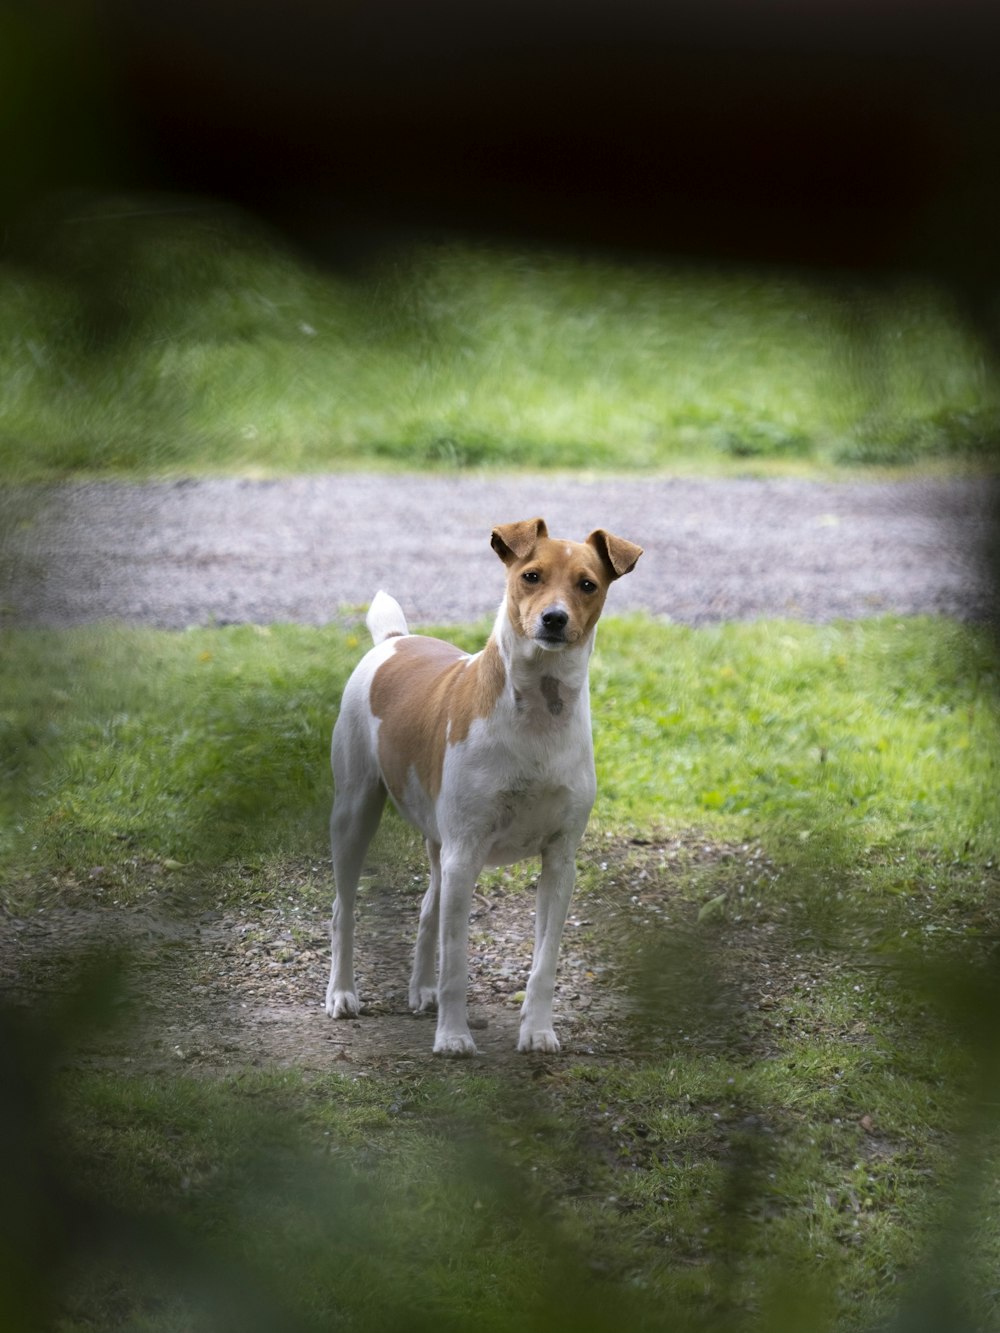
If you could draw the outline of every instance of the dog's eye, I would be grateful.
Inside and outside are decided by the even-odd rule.
[[[539,572],[534,570],[530,570],[523,573],[521,577],[526,582],[530,584],[536,584],[540,582],[541,576]]]
[[[597,584],[587,578],[580,581],[579,586],[584,593],[591,594],[597,591]]]

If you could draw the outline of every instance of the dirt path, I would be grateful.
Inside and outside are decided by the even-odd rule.
[[[55,903],[22,919],[0,913],[0,996],[25,1007],[59,997],[71,983],[76,963],[120,954],[127,1002],[116,1030],[99,1030],[74,1056],[83,1067],[212,1075],[248,1068],[294,1067],[308,1074],[334,1069],[348,1077],[404,1074],[433,1065],[434,1016],[408,1012],[407,983],[421,894],[417,887],[369,882],[360,893],[357,977],[364,1010],[360,1019],[334,1022],[322,1011],[330,954],[324,906],[316,900],[316,867],[303,862],[287,865],[274,906],[199,910],[196,893],[168,875],[134,906]],[[563,1053],[560,1057],[524,1057],[516,1052],[519,1013],[534,934],[534,895],[521,885],[494,884],[475,899],[470,934],[470,1021],[479,1051],[476,1067],[527,1072],[563,1059],[600,1063],[690,1038],[700,1025],[716,1023],[720,1002],[742,1017],[730,1039],[751,1042],[759,1054],[768,1049],[773,1029],[789,1022],[774,1012],[785,995],[810,989],[835,963],[782,943],[780,922],[741,897],[738,921],[724,930],[696,926],[696,907],[676,895],[678,871],[721,870],[734,891],[772,873],[759,847],[718,844],[687,838],[591,847],[587,855],[603,858],[600,890],[577,894],[566,927],[557,982],[555,1012]],[[641,1023],[630,978],[637,945],[696,938],[700,979],[687,978],[688,1003],[672,1003],[673,1027]],[[712,978],[707,1000],[703,982],[706,965]],[[672,961],[683,966],[683,947]]]
[[[415,624],[462,622],[493,613],[501,592],[501,572],[487,544],[493,523],[542,514],[558,535],[580,537],[601,525],[646,547],[637,575],[613,590],[610,610],[642,609],[689,624],[780,615],[816,622],[886,613],[938,613],[973,619],[988,615],[991,597],[979,561],[989,530],[994,491],[980,479],[829,484],[802,481],[439,477],[349,474],[263,482],[229,479],[130,486],[112,482],[0,494],[0,599],[5,623],[63,626],[107,618],[172,628],[234,622],[323,624],[368,601],[379,586],[393,592]]]

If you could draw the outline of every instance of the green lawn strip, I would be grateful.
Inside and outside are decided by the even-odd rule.
[[[250,628],[180,634],[104,629],[6,636],[2,651],[6,708],[5,789],[12,810],[7,835],[30,849],[27,859],[84,873],[97,864],[141,870],[144,863],[178,865],[197,857],[216,862],[231,852],[247,858],[267,847],[316,845],[329,783],[328,742],[340,690],[359,651],[357,639],[346,632]]]
[[[949,824],[959,824],[969,838],[990,819],[991,800],[982,790],[996,770],[995,668],[989,638],[938,621],[883,619],[817,627],[771,622],[703,629],[653,627],[642,619],[617,623],[618,641],[595,658],[593,675],[601,786],[605,801],[619,803],[643,823],[676,806],[705,818],[715,812],[744,818],[751,829],[777,824],[804,839],[847,828],[871,848],[888,831],[918,842]],[[619,725],[600,726],[605,708]]]
[[[608,620],[592,667],[593,703],[599,794],[591,833],[695,826],[720,839],[763,841],[772,858],[863,865],[873,892],[906,895],[923,883],[944,909],[958,891],[969,906],[989,878],[997,845],[995,665],[988,633],[943,621],[886,619],[816,627],[770,622],[693,630],[637,618]],[[4,730],[5,859],[9,865],[84,875],[96,865],[140,869],[143,863],[203,865],[291,850],[322,856],[329,798],[328,739],[343,682],[367,641],[363,631],[276,626],[166,632],[97,628],[66,632],[8,632],[0,648],[0,721]],[[481,627],[450,633],[469,648],[482,643]]]
[[[387,257],[372,270],[349,277],[313,271],[230,218],[114,217],[66,228],[51,245],[49,272],[0,266],[0,473],[10,480],[81,475],[327,470],[348,467],[515,467],[535,469],[809,471],[960,460],[983,464],[997,441],[1000,401],[980,347],[943,292],[911,282],[878,291],[831,286],[792,275],[623,265],[562,255],[440,245]]]

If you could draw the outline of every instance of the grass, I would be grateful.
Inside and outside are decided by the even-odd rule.
[[[665,1061],[626,1059],[613,1066],[537,1067],[530,1082],[458,1068],[401,1078],[249,1073],[218,1081],[90,1073],[60,1080],[61,1164],[113,1243],[127,1226],[135,1233],[129,1249],[94,1243],[102,1259],[74,1277],[58,1328],[319,1328],[341,1321],[355,1328],[465,1327],[609,1330],[627,1326],[652,1329],[857,1329],[882,1327],[889,1313],[903,1305],[901,1328],[996,1327],[991,1291],[1000,1250],[991,1204],[1000,1171],[995,1137],[959,1136],[969,1053],[956,1044],[935,1046],[926,1027],[914,1025],[908,1045],[885,1041],[877,1026],[868,1047],[816,1035],[807,1052],[788,1048],[758,1069],[728,1051],[674,1050]],[[916,1300],[942,1302],[941,1319],[924,1325],[904,1312]],[[949,1300],[948,1284],[962,1284],[962,1300]]]
[[[995,664],[989,634],[942,621],[892,618],[816,627],[776,621],[693,630],[637,618],[608,621],[592,671],[599,792],[594,828],[699,826],[737,840],[764,837],[794,846],[837,837],[852,854],[926,854],[960,859],[995,847],[997,823],[992,791],[996,770]],[[8,632],[0,649],[7,812],[6,852],[30,866],[111,862],[127,857],[216,862],[238,849],[241,855],[321,844],[329,796],[327,741],[342,684],[362,649],[363,630],[246,626],[179,633],[99,628],[69,632]],[[479,647],[489,629],[486,625],[445,632],[468,648]]]
[[[48,232],[35,267],[0,266],[0,476],[12,481],[82,475],[293,471],[355,467],[462,467],[597,470],[806,471],[935,463],[986,466],[1000,423],[1000,396],[985,352],[943,292],[905,280],[877,290],[844,283],[827,285],[800,275],[621,266],[564,255],[425,245],[345,276],[313,272],[243,222],[158,201],[105,200],[86,206]]]
[[[592,676],[600,796],[579,868],[581,907],[627,901],[636,929],[599,940],[610,961],[635,975],[623,1050],[613,1059],[528,1060],[507,1068],[395,1062],[364,1071],[235,1067],[225,1075],[149,1070],[114,1055],[136,1045],[114,957],[77,976],[68,949],[58,987],[25,1010],[0,1006],[7,1164],[0,1202],[0,1329],[259,1330],[682,1330],[686,1333],[1000,1329],[997,1118],[998,754],[995,644],[985,631],[927,618],[812,626],[776,622],[692,630],[638,617],[605,621]],[[942,291],[903,280],[877,290],[796,275],[632,267],[562,255],[426,244],[349,275],[314,272],[242,221],[162,201],[102,200],[57,223],[40,241],[33,266],[0,265],[0,476],[5,484],[76,477],[414,467],[842,473],[845,468],[989,467],[1000,401],[983,349]],[[326,872],[288,877],[289,866],[324,864],[329,728],[363,633],[274,625],[164,633],[116,628],[6,632],[0,640],[0,909],[28,932],[55,908],[84,916],[163,900],[165,886],[189,906],[282,912],[295,881],[304,913],[325,913]],[[408,829],[389,818],[377,850],[386,878],[411,888],[421,853]],[[476,648],[486,624],[446,633]]]
[[[238,1068],[222,1078],[75,1066],[77,1042],[93,1022],[115,1022],[113,982],[68,989],[33,1016],[5,1015],[6,1046],[25,1113],[10,1112],[11,1178],[0,1289],[6,1307],[66,1333],[97,1327],[141,1330],[387,1328],[784,1330],[998,1327],[997,981],[988,950],[998,931],[995,647],[986,632],[937,620],[880,620],[818,627],[770,623],[689,630],[638,617],[606,621],[592,676],[600,799],[580,871],[581,904],[618,894],[668,909],[666,924],[604,945],[633,958],[637,981],[631,1041],[616,1060],[527,1062],[518,1070],[432,1064],[352,1075]],[[36,906],[134,902],[173,875],[214,902],[278,903],[288,856],[322,858],[328,795],[326,742],[342,683],[362,647],[350,630],[273,626],[166,633],[117,629],[7,633],[0,654],[6,906],[30,914]],[[409,878],[415,845],[396,823],[380,848],[387,875]],[[705,853],[667,852],[678,829]],[[453,635],[473,647],[485,631],[475,625]]]
[[[9,699],[17,701],[6,716],[6,792],[30,813],[23,837],[38,845],[48,859],[61,843],[64,862],[116,861],[137,856],[185,861],[205,854],[212,860],[237,845],[251,853],[284,825],[301,847],[303,819],[310,825],[307,837],[315,837],[328,769],[324,741],[358,641],[345,634],[325,635],[308,630],[249,627],[232,632],[212,630],[181,635],[126,631],[7,635],[3,650]],[[246,835],[255,826],[262,833],[259,843]]]

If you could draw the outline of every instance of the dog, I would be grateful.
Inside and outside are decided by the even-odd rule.
[[[345,688],[330,747],[335,793],[330,825],[335,891],[331,925],[332,963],[325,1010],[333,1018],[354,1018],[360,1013],[353,966],[355,899],[363,861],[389,795],[402,816],[425,835],[431,878],[421,906],[409,995],[414,1013],[438,1008],[433,1053],[463,1058],[477,1054],[467,1017],[469,919],[474,889],[482,869],[540,856],[534,952],[520,1019],[518,1051],[557,1052],[552,1007],[558,952],[575,878],[575,858],[596,795],[587,670],[609,584],[633,570],[643,548],[598,528],[582,542],[550,538],[543,518],[495,526],[490,543],[506,567],[506,591],[486,646],[473,655],[437,638],[410,634],[402,609],[392,597],[378,591],[365,620],[375,645],[357,665]]]

